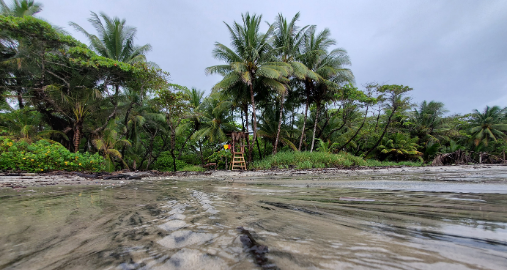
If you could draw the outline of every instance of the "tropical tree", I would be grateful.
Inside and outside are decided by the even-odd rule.
[[[179,127],[183,121],[189,118],[190,112],[189,96],[185,92],[186,87],[170,83],[166,89],[161,89],[156,92],[157,96],[153,100],[153,102],[159,111],[165,114],[166,118],[166,123],[169,130],[170,142],[170,153],[173,160],[173,168],[176,172],[176,157],[175,153],[176,147],[176,137],[180,131]]]
[[[380,136],[376,142],[363,156],[366,157],[374,150],[379,146],[389,127],[392,122],[393,118],[398,112],[403,111],[410,107],[410,98],[403,95],[407,92],[413,90],[413,89],[407,86],[399,85],[383,85],[378,87],[377,91],[382,93],[383,97],[379,97],[379,99],[384,99],[387,101],[384,105],[386,111],[389,115],[383,130]]]
[[[257,124],[255,98],[255,90],[264,89],[269,89],[281,93],[286,91],[288,79],[287,78],[292,72],[291,66],[285,63],[277,61],[275,57],[274,52],[269,42],[274,30],[274,25],[270,25],[266,33],[260,33],[260,25],[262,16],[252,15],[248,13],[242,15],[242,24],[235,22],[231,25],[225,23],[231,35],[232,41],[232,49],[220,43],[215,43],[215,48],[213,52],[214,57],[220,60],[227,62],[227,64],[213,66],[206,68],[206,74],[220,74],[225,77],[213,87],[213,91],[233,88],[239,90],[238,84],[244,84],[248,87],[250,94],[250,100],[252,108],[253,128],[253,140],[256,141],[257,135]]]
[[[500,107],[496,106],[491,107],[487,106],[482,113],[476,110],[472,113],[470,123],[472,126],[469,131],[475,146],[479,146],[480,142],[484,144],[484,146],[488,146],[489,141],[496,141],[501,138],[505,138],[507,130],[507,125],[505,121],[506,109],[501,109]]]
[[[137,31],[135,27],[127,26],[125,19],[120,19],[117,17],[111,18],[104,13],[100,13],[100,17],[95,13],[91,11],[91,16],[88,20],[98,33],[98,36],[89,33],[84,28],[73,22],[68,23],[78,31],[86,35],[90,42],[90,47],[101,56],[126,63],[133,64],[131,63],[146,62],[146,53],[151,50],[151,45],[148,44],[140,46],[134,45],[134,41]]]

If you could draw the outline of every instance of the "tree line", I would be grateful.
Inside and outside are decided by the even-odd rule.
[[[272,23],[263,24],[261,15],[244,13],[240,22],[224,23],[231,37],[230,45],[216,41],[212,54],[220,64],[206,68],[203,74],[219,74],[223,77],[212,88],[208,96],[205,91],[172,83],[168,73],[146,59],[146,55],[152,48],[150,44],[141,45],[135,44],[137,30],[122,19],[92,12],[88,25],[68,24],[88,38],[88,45],[79,42],[61,28],[36,17],[43,5],[31,0],[14,0],[9,5],[0,0],[0,126],[1,136],[28,142],[44,139],[62,145],[71,152],[98,153],[104,157],[107,169],[172,170],[195,169],[211,162],[218,162],[230,154],[222,148],[228,141],[227,133],[241,131],[252,134],[247,141],[247,159],[249,164],[284,151],[340,153],[345,152],[368,159],[430,162],[439,154],[464,150],[474,159],[482,159],[484,152],[494,161],[501,157],[506,147],[507,109],[495,106],[463,115],[457,114],[449,115],[442,103],[434,101],[413,104],[407,93],[414,90],[408,86],[371,83],[361,86],[355,84],[350,59],[345,49],[337,47],[329,29],[320,29],[315,25],[298,26],[299,13],[290,19],[279,14]]]

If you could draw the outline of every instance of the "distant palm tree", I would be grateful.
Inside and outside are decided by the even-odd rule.
[[[215,94],[205,99],[202,105],[200,110],[201,116],[201,120],[200,129],[192,135],[193,139],[199,140],[206,138],[213,143],[218,143],[223,142],[227,140],[226,133],[237,130],[234,124],[233,114],[230,109],[219,106],[221,100]]]
[[[469,131],[471,134],[475,145],[478,146],[481,142],[487,147],[489,140],[497,141],[497,139],[506,137],[507,128],[507,124],[505,122],[506,109],[502,109],[497,106],[491,107],[487,106],[482,114],[479,110],[474,110],[471,121],[472,127]]]
[[[42,10],[42,5],[41,3],[35,2],[32,0],[23,0],[19,1],[17,0],[13,0],[13,3],[11,7],[5,4],[4,0],[0,0],[0,4],[1,10],[0,14],[6,16],[22,17],[27,16],[32,16],[38,13]]]
[[[104,156],[106,164],[106,171],[114,171],[114,158],[121,160],[125,167],[128,168],[128,165],[125,163],[121,154],[116,148],[124,146],[131,146],[131,144],[128,140],[122,139],[118,139],[118,135],[114,128],[106,128],[103,133],[101,138],[93,140],[93,143],[95,146]]]
[[[415,125],[415,136],[418,136],[422,139],[426,139],[422,137],[430,137],[424,141],[432,140],[436,141],[440,140],[436,137],[445,130],[444,125],[444,120],[443,115],[448,111],[444,109],[444,104],[440,102],[431,101],[428,103],[427,101],[423,101],[418,108],[414,109],[411,116],[411,120]]]
[[[146,53],[151,50],[151,45],[147,44],[142,46],[138,46],[134,45],[134,41],[137,29],[126,25],[126,19],[112,18],[108,17],[105,13],[100,13],[100,18],[96,13],[91,12],[92,17],[88,20],[96,30],[99,36],[91,34],[74,22],[68,23],[76,29],[76,30],[85,34],[90,41],[90,47],[100,55],[111,59],[127,63],[146,62]]]
[[[262,16],[252,15],[248,13],[242,15],[242,25],[236,22],[231,26],[226,23],[232,39],[232,49],[220,43],[215,43],[215,48],[213,52],[214,57],[227,62],[227,64],[213,66],[206,68],[206,73],[211,74],[220,74],[225,77],[213,87],[213,90],[235,89],[242,90],[238,83],[246,84],[249,88],[253,117],[253,140],[255,141],[257,137],[257,121],[254,89],[260,89],[257,84],[271,90],[281,93],[286,91],[287,78],[292,72],[292,68],[288,64],[278,61],[275,57],[274,52],[269,43],[269,39],[274,31],[274,26],[270,26],[266,33],[260,33],[260,25]]]

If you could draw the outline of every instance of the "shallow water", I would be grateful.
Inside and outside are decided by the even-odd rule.
[[[507,269],[507,184],[504,171],[492,173],[439,172],[360,175],[362,174],[238,178],[232,181],[186,179],[186,180],[139,181],[129,184],[80,187],[44,187],[15,190],[0,189],[0,269],[373,269]]]

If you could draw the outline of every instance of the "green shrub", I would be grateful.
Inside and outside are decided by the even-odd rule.
[[[162,152],[160,156],[154,164],[153,169],[161,171],[174,171],[173,160],[173,159],[169,151],[164,151],[166,152]],[[176,170],[179,171],[183,168],[187,166],[188,166],[188,164],[181,160],[176,160]]]
[[[9,138],[0,136],[0,170],[18,170],[32,172],[38,172],[58,170],[77,171],[104,171],[104,159],[97,153],[92,155],[88,153],[72,153],[59,143],[43,139],[30,143],[22,140],[16,141]]]
[[[228,162],[228,166],[229,168],[232,158],[232,152],[224,149],[220,149],[222,150],[215,152],[211,155],[208,157],[208,161],[217,164],[217,169],[229,169],[225,166],[226,164],[226,159]]]
[[[190,165],[186,166],[179,171],[199,172],[204,172],[205,170],[205,169],[199,166],[195,165]]]

